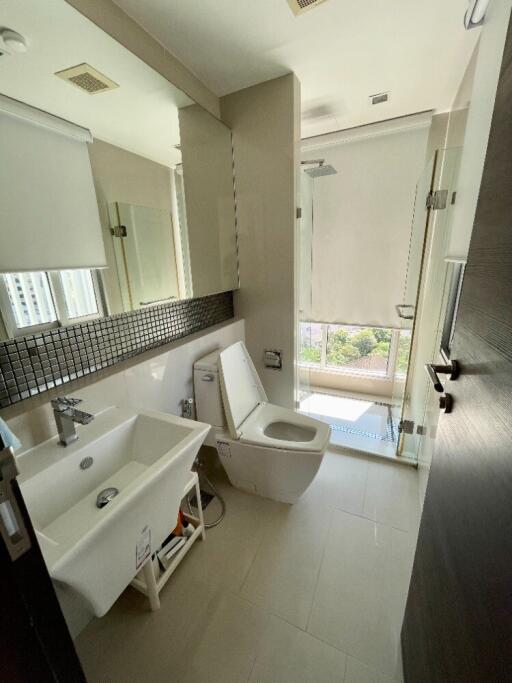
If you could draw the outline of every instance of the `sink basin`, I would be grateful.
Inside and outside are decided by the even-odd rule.
[[[153,553],[175,526],[184,487],[190,477],[190,470],[196,455],[210,429],[209,425],[161,413],[110,408],[97,415],[90,425],[79,429],[80,440],[65,448],[54,438],[18,456],[19,482],[49,571],[53,579],[69,585],[83,597],[96,616],[103,616],[138,572],[147,554],[144,549],[149,544]],[[120,491],[101,510],[96,504],[98,494],[111,486]]]

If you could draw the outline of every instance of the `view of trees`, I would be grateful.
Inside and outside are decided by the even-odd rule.
[[[352,331],[348,328],[341,327],[332,329],[335,326],[330,326],[327,345],[327,362],[329,365],[342,366],[347,365],[356,360],[363,357],[376,355],[387,359],[389,355],[392,331],[383,329],[373,328],[362,328],[357,331]]]
[[[358,367],[356,360],[364,358],[379,357],[388,360],[393,333],[391,329],[373,328],[362,328],[334,325],[328,325],[327,336],[326,363],[330,366],[340,367],[347,366]],[[312,324],[308,326],[306,335],[302,334],[300,360],[307,363],[321,363],[323,337],[321,324]],[[410,340],[407,336],[400,335],[397,363],[397,371],[405,373],[407,368]]]

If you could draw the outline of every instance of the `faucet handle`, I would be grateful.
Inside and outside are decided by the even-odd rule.
[[[61,410],[71,407],[73,407],[81,403],[82,399],[63,396],[59,396],[54,399],[52,399],[51,403],[52,407]]]

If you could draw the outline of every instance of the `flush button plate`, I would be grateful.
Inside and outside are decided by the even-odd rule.
[[[264,349],[264,363],[265,367],[277,370],[282,370],[282,351],[278,350]]]

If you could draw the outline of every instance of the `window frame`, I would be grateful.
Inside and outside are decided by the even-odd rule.
[[[71,318],[68,317],[64,289],[59,271],[43,271],[47,277],[57,319],[53,321],[30,326],[18,327],[12,308],[6,283],[2,274],[0,274],[0,312],[9,339],[32,335],[60,327],[78,324],[104,317],[104,306],[99,272],[95,269],[83,269],[90,270],[98,311],[93,314]]]
[[[402,330],[399,328],[389,328],[392,332],[386,372],[384,374],[379,372],[369,370],[350,368],[339,366],[327,365],[327,358],[328,330],[330,323],[318,323],[311,321],[299,321],[299,324],[317,324],[322,326],[322,345],[320,350],[321,354],[320,362],[316,363],[303,361],[299,358],[297,362],[299,367],[331,374],[338,374],[355,377],[386,381],[393,381],[396,374],[396,365],[398,357],[400,334]],[[341,325],[347,327],[359,327],[365,329],[376,327],[371,325]]]

